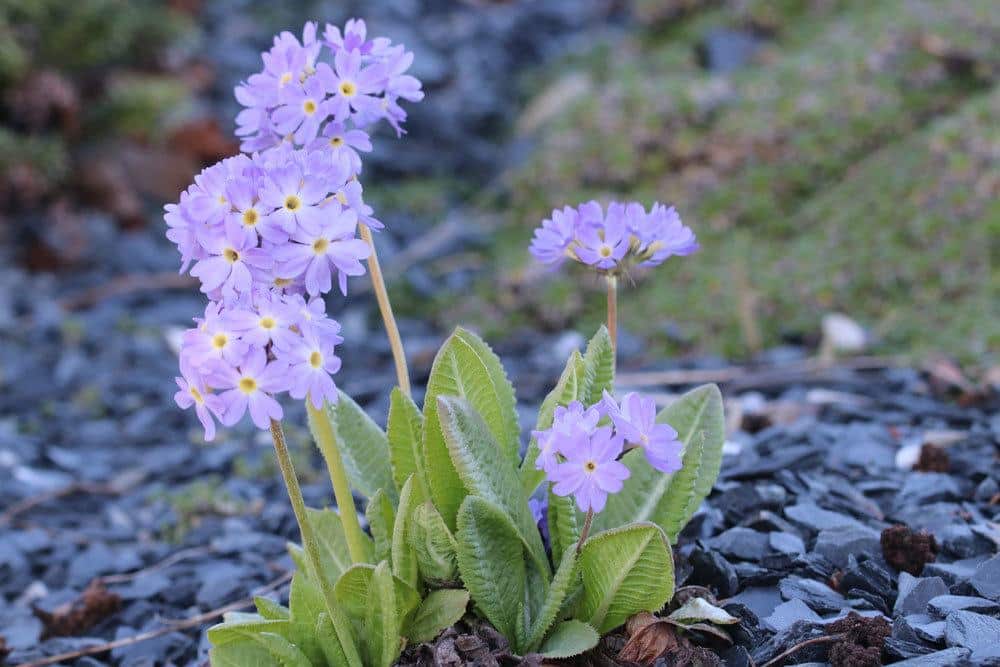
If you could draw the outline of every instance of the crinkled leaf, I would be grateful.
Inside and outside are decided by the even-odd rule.
[[[530,652],[535,651],[556,619],[568,595],[579,579],[576,563],[576,554],[575,549],[567,549],[564,554],[554,576],[543,605],[540,611],[532,621],[532,627],[526,643],[526,650]]]
[[[219,646],[227,643],[243,641],[248,633],[268,632],[287,637],[290,624],[288,620],[268,620],[254,614],[255,618],[249,618],[245,617],[237,619],[229,618],[224,622],[211,627],[206,631],[207,637],[213,646]]]
[[[603,634],[622,624],[630,616],[640,611],[654,611],[660,609],[672,595],[674,582],[672,558],[664,534],[658,526],[648,523],[641,523],[610,530],[592,537],[585,542],[579,558],[583,592],[576,615],[578,619],[587,621]]]
[[[480,497],[470,495],[463,502],[457,517],[457,551],[459,572],[478,610],[513,644],[516,651],[522,648],[517,645],[518,615],[523,608],[525,578],[524,548],[508,515],[498,506]]]
[[[519,457],[519,426],[515,409],[514,393],[498,358],[486,344],[474,334],[458,327],[438,352],[433,365],[427,387],[424,406],[424,461],[431,497],[450,528],[454,529],[457,512],[466,494],[462,481],[454,467],[439,423],[437,398],[444,395],[462,397],[479,413],[500,449],[503,457],[516,468]]]
[[[319,615],[325,611],[325,603],[321,592],[317,585],[307,577],[304,571],[298,571],[293,577],[289,594],[290,625],[286,638],[298,647],[308,658],[312,664],[322,664],[323,654],[315,630]]]
[[[606,509],[596,517],[594,524],[597,530],[623,525],[632,521],[652,521],[661,526],[672,542],[711,490],[719,472],[725,435],[722,397],[716,385],[704,385],[686,393],[657,416],[657,421],[670,424],[678,433],[679,438],[684,445],[682,469],[672,474],[664,474],[650,467],[641,451],[633,450],[622,458],[631,473],[620,492],[609,497]]]
[[[391,556],[392,568],[397,577],[416,589],[419,583],[419,575],[418,566],[414,549],[410,542],[410,535],[414,521],[414,514],[416,509],[423,501],[422,491],[417,483],[415,474],[411,474],[403,483],[400,493],[400,498],[392,531]]]
[[[317,509],[307,508],[307,518],[314,532],[320,548],[320,562],[331,581],[339,577],[352,563],[339,513],[331,509]],[[364,543],[366,550],[369,555],[375,550],[369,537],[364,536]],[[309,567],[304,570],[310,571]]]
[[[547,517],[551,549],[553,559],[561,559],[566,550],[574,548],[579,539],[582,523],[573,496],[557,496],[550,488],[548,492]]]
[[[556,407],[565,406],[578,399],[584,382],[585,374],[583,357],[578,350],[574,350],[569,359],[555,387],[544,400],[540,408],[535,430],[544,430],[551,427]],[[520,469],[520,473],[524,495],[529,498],[545,477],[545,473],[534,466],[540,452],[536,439],[532,438]]]
[[[259,615],[268,620],[286,620],[290,618],[290,610],[279,603],[266,597],[258,596],[254,596],[254,603]]]
[[[233,631],[229,639],[214,646],[210,652],[210,661],[213,666],[232,667],[271,667],[276,665],[280,667],[311,667],[309,658],[297,647],[279,634],[267,632],[245,632]]]
[[[375,594],[373,587],[373,577],[376,567],[368,564],[356,564],[347,570],[336,583],[335,590],[337,600],[348,615],[355,619],[364,619],[371,600],[371,596]],[[394,598],[398,607],[396,613],[399,618],[405,618],[415,610],[420,601],[420,596],[414,589],[397,577],[393,577],[395,588]]]
[[[363,641],[367,648],[368,659],[367,664],[373,667],[390,667],[398,658],[404,642],[400,635],[401,621],[405,614],[397,615],[398,602],[395,592],[400,588],[395,583],[386,560],[371,570],[369,596],[367,603],[363,626]]]
[[[567,658],[581,654],[595,647],[601,638],[598,632],[589,624],[576,620],[567,620],[556,626],[541,647],[540,652],[543,657],[551,659],[558,659]]]
[[[397,489],[401,491],[405,482],[411,474],[415,475],[423,495],[427,495],[426,473],[423,464],[423,416],[416,404],[398,387],[394,387],[390,395],[390,405],[387,426],[387,437],[389,442],[392,473]]]
[[[405,637],[411,642],[425,642],[432,641],[445,629],[451,626],[460,620],[464,614],[470,597],[469,592],[463,589],[443,589],[430,592],[418,608],[404,632]]]
[[[316,629],[316,636],[327,665],[330,667],[349,667],[349,661],[338,638],[333,624],[329,616],[326,612],[321,612],[317,620]]]
[[[699,596],[691,599],[668,616],[667,619],[681,625],[692,625],[702,622],[706,622],[725,625],[738,623],[740,619],[731,615],[723,609],[712,604]]]
[[[429,500],[416,507],[413,513],[408,536],[409,543],[412,548],[420,575],[428,582],[434,584],[443,584],[455,580],[457,572],[456,542],[454,537],[441,516]]]
[[[396,489],[393,479],[390,461],[390,449],[387,437],[383,431],[351,397],[340,390],[336,404],[326,404],[322,411],[309,410],[309,425],[317,442],[324,438],[332,438],[339,450],[343,464],[352,487],[367,498],[371,498],[378,489],[384,489],[392,502],[396,503]]]
[[[479,496],[502,509],[507,513],[518,532],[519,537],[543,577],[543,585],[547,581],[550,571],[543,543],[527,502],[522,493],[516,468],[502,453],[487,425],[470,403],[463,399],[451,396],[438,396],[438,415],[452,462],[469,494]]]
[[[605,390],[612,392],[614,387],[615,369],[615,352],[610,336],[606,327],[603,324],[593,338],[589,342],[584,357],[584,383],[578,398],[587,407],[600,401]]]
[[[392,534],[395,522],[395,511],[385,491],[380,488],[371,498],[366,509],[366,516],[374,543],[374,561],[387,560],[391,558],[391,552]]]

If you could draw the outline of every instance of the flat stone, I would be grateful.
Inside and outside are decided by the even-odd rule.
[[[971,649],[975,652],[988,649],[995,648],[1000,640],[1000,620],[985,615],[963,610],[951,612],[945,621],[945,638],[948,646],[958,646]]]
[[[846,527],[852,527],[862,529],[866,527],[863,523],[851,517],[824,509],[812,503],[806,502],[793,505],[785,508],[784,512],[788,518],[817,532],[827,529]]]
[[[872,559],[865,560],[859,563],[851,557],[849,561],[845,572],[841,578],[839,589],[844,590],[861,589],[879,597],[888,605],[893,604],[896,598],[896,584],[894,576],[880,560]]]
[[[890,655],[901,660],[904,660],[929,654],[934,652],[934,649],[925,645],[925,644],[889,637],[885,639],[884,646],[885,651]]]
[[[1000,612],[1000,603],[983,598],[972,596],[950,595],[942,595],[931,599],[928,603],[928,609],[933,613],[943,618],[955,611],[968,611],[977,613],[992,614]]]
[[[823,619],[800,599],[795,598],[777,606],[770,615],[762,619],[763,624],[778,633],[784,632],[795,623],[803,620],[818,623]]]
[[[925,576],[936,576],[941,577],[948,585],[953,585],[969,579],[975,574],[977,568],[988,560],[986,557],[980,556],[948,563],[935,562],[926,564],[922,574]]]
[[[708,545],[730,559],[753,561],[759,561],[769,552],[769,535],[748,528],[734,527],[706,541]]]
[[[899,662],[893,663],[894,667],[954,667],[957,665],[962,665],[969,657],[971,653],[968,649],[960,648],[950,648]]]
[[[858,557],[859,553],[871,556],[881,553],[880,534],[873,529],[862,526],[840,526],[822,530],[818,534],[814,549],[840,568],[847,567],[850,556]]]
[[[936,620],[925,614],[911,614],[904,619],[912,630],[916,638],[925,642],[940,643],[944,641],[945,633],[945,621],[941,620]]]
[[[822,582],[795,576],[783,578],[779,583],[779,589],[783,597],[787,599],[800,599],[812,609],[819,613],[837,613],[847,605],[844,597]]]
[[[751,610],[754,614],[760,618],[764,618],[772,614],[779,605],[782,604],[782,598],[778,590],[771,586],[757,586],[746,588],[737,595],[731,598],[728,602],[742,604]]]
[[[736,594],[738,587],[738,578],[735,568],[722,555],[712,551],[707,551],[700,549],[694,549],[689,556],[689,561],[694,569],[690,579],[691,582],[712,587],[720,597],[730,597]]]
[[[913,472],[906,477],[903,486],[895,500],[897,506],[907,506],[922,505],[934,502],[959,500],[963,497],[962,490],[957,480],[952,475],[936,472]]]
[[[969,580],[970,585],[982,596],[996,601],[1000,601],[1000,554],[999,554],[979,565],[972,576]]]
[[[769,533],[769,544],[772,549],[783,554],[796,555],[805,553],[805,546],[803,540],[798,536],[791,533],[778,531]]]
[[[917,578],[902,571],[899,578],[897,599],[893,609],[893,615],[908,614],[925,614],[929,600],[938,596],[949,594],[949,589],[942,579],[938,577]]]

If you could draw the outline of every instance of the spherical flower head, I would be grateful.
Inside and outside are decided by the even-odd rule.
[[[604,509],[608,495],[620,491],[629,474],[629,469],[617,460],[623,449],[623,438],[614,433],[612,427],[599,427],[589,436],[581,428],[566,439],[561,449],[564,460],[553,466],[547,473],[547,477],[553,483],[552,492],[560,496],[574,496],[579,509],[584,512],[599,512]]]
[[[602,402],[617,431],[628,445],[642,448],[648,463],[654,468],[662,472],[671,473],[681,469],[682,465],[681,456],[684,446],[679,440],[677,431],[668,424],[656,422],[656,407],[654,399],[634,392],[626,394],[619,405],[609,393],[605,390]]]

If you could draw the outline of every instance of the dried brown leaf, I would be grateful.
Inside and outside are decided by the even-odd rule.
[[[44,624],[42,638],[79,635],[116,612],[121,604],[121,599],[117,594],[108,591],[102,582],[94,579],[77,598],[49,612],[36,608],[32,611]]]

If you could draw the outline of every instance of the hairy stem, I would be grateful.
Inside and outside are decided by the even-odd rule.
[[[307,398],[306,402],[310,426],[315,439],[325,461],[332,484],[339,515],[341,520],[351,559],[354,564],[368,562],[368,550],[366,546],[366,539],[360,524],[343,461],[331,423],[324,410],[317,410]]]
[[[306,507],[293,465],[289,454],[280,422],[272,419],[270,429],[279,466],[302,538],[303,547],[315,579],[318,583],[322,592],[327,612],[329,614],[339,641],[352,667],[361,667],[361,660],[354,640],[349,621],[338,605],[335,596],[333,586],[321,564],[319,546],[311,525],[307,519]]]
[[[607,327],[611,341],[613,351],[616,352],[617,348],[617,287],[618,279],[616,275],[606,274],[607,292]]]
[[[588,538],[594,515],[593,510],[588,510],[580,536],[576,546],[576,552],[579,554],[585,541]]]
[[[410,396],[411,392],[406,357],[385,284],[371,231],[368,226],[362,223],[360,227],[361,236],[371,248],[371,254],[368,260],[368,265],[373,287],[389,341],[393,356],[396,370],[398,384],[405,395]]]

